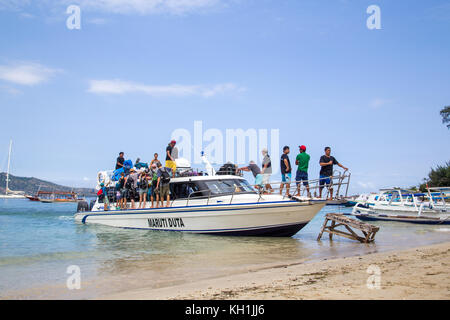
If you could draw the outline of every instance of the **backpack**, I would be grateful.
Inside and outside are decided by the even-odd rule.
[[[102,187],[97,193],[97,196],[100,198],[98,199],[102,199],[104,196]]]
[[[148,181],[146,177],[142,178],[141,178],[139,183],[139,187],[142,189],[147,189],[148,187]]]
[[[161,182],[164,184],[166,184],[170,182],[170,176],[166,169],[161,169]]]
[[[126,183],[125,186],[126,189],[133,189],[134,187],[134,181],[132,177],[130,176],[129,175]]]

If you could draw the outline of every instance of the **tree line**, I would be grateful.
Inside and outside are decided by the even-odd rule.
[[[426,192],[426,186],[433,187],[446,187],[450,186],[450,161],[448,161],[443,165],[439,165],[435,168],[431,168],[427,178],[424,178],[424,183],[420,184],[419,188],[422,192]],[[442,117],[442,123],[447,126],[448,129],[450,129],[450,106],[446,106],[439,112]]]

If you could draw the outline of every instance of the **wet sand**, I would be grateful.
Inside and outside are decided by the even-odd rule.
[[[302,261],[286,264],[273,264],[255,268],[249,268],[247,272],[218,278],[201,280],[170,287],[158,288],[145,288],[99,297],[103,299],[248,299],[387,299],[450,299],[450,242],[409,249],[327,260],[311,263],[306,263]]]

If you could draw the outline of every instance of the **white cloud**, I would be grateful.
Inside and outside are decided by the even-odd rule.
[[[215,0],[98,0],[94,1],[90,0],[70,0],[71,3],[78,3],[83,8],[93,9],[107,12],[124,14],[137,13],[142,15],[156,13],[166,13],[164,12],[179,14],[190,12],[201,9],[210,9],[225,1]]]
[[[197,96],[210,97],[229,92],[241,92],[246,89],[231,83],[219,84],[211,86],[197,85],[180,85],[176,84],[170,85],[147,85],[116,79],[114,80],[91,80],[88,92],[99,94],[117,94],[138,93],[142,93],[153,96]]]
[[[230,2],[235,2],[238,0],[42,0],[35,2],[33,4],[43,7],[55,9],[60,9],[69,5],[79,5],[82,10],[88,10],[119,14],[139,14],[143,15],[160,13],[181,14],[197,12],[227,6]],[[0,10],[10,10],[17,11],[24,10],[32,4],[31,0],[0,0]]]
[[[374,98],[369,104],[370,107],[374,109],[378,109],[387,104],[391,103],[392,101],[388,99],[378,98]]]
[[[0,65],[0,80],[10,82],[15,84],[32,86],[46,81],[56,73],[61,71],[61,70],[49,68],[40,64],[31,62],[23,62],[7,65]]]

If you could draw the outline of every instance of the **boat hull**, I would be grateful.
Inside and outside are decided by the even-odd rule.
[[[25,197],[31,201],[39,202],[40,201],[38,197],[32,196],[27,196]]]
[[[331,206],[337,206],[346,205],[348,202],[348,200],[342,199],[335,199],[331,200],[327,200],[326,202],[326,205]]]
[[[390,221],[410,223],[421,224],[450,224],[450,215],[447,213],[435,213],[433,214],[427,213],[419,215],[409,211],[400,211],[400,210],[388,212],[384,211],[375,211],[371,208],[366,208],[356,207],[352,215],[359,219],[363,221]]]
[[[75,215],[75,220],[82,223],[94,223],[116,227],[180,232],[234,236],[270,236],[289,237],[295,234],[305,226],[321,209],[326,203],[303,203],[295,201],[281,201],[279,202],[238,204],[230,205],[187,206],[149,209],[141,209],[121,211],[91,212],[80,212]]]
[[[25,196],[21,195],[0,195],[0,199],[25,199]]]

